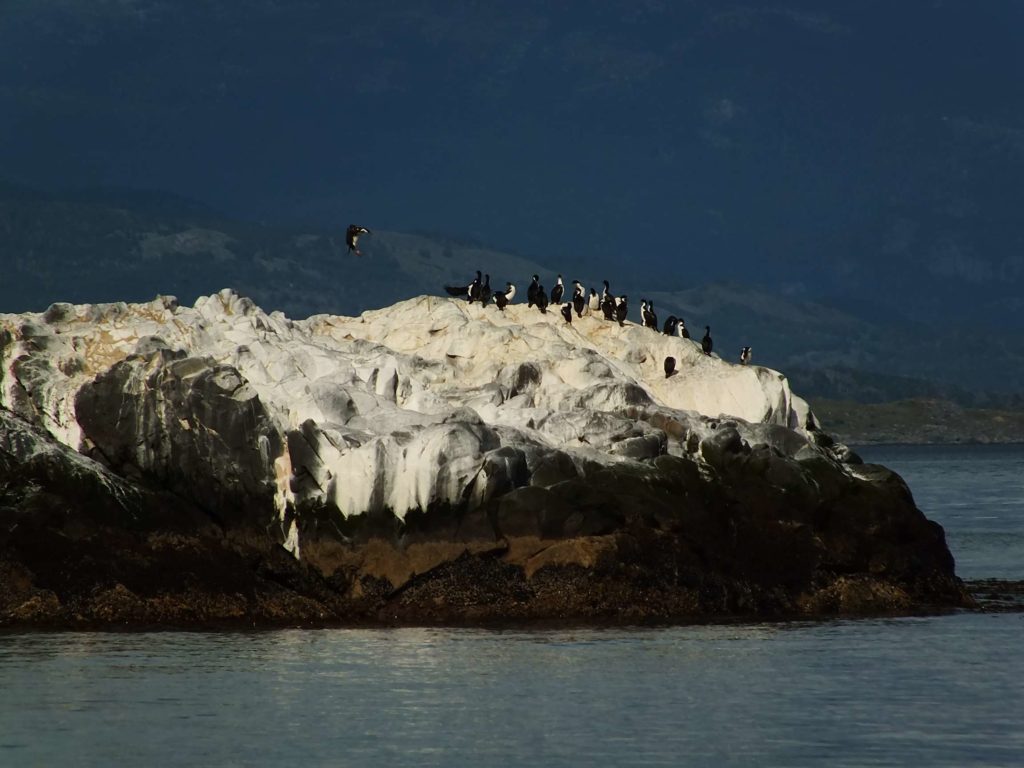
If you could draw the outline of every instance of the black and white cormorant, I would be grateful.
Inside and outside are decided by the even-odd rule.
[[[562,297],[564,293],[564,288],[562,276],[559,274],[556,279],[556,283],[553,287],[550,296],[550,304],[561,304]]]
[[[480,298],[481,290],[481,275],[480,271],[477,271],[477,279],[470,284],[468,294],[468,301],[471,303]]]
[[[505,307],[513,300],[516,290],[515,286],[509,282],[504,292],[497,292],[494,296],[494,300],[499,310],[504,311]]]
[[[677,322],[676,329],[676,335],[682,338],[686,338],[687,339],[691,338],[687,328],[686,328],[684,319],[680,317]]]
[[[578,280],[574,280],[574,292],[572,300],[573,309],[574,309],[578,317],[582,317],[584,310],[588,307],[584,293],[584,288]]]
[[[540,286],[539,281],[539,276],[535,274],[532,277],[532,281],[527,290],[528,307],[532,307],[536,302],[537,292]]]
[[[492,290],[489,283],[489,274],[485,274],[484,282],[479,291],[479,299],[481,304],[485,307],[490,303],[492,296]]]
[[[366,234],[371,234],[369,229],[354,224],[350,224],[347,228],[346,233],[346,242],[349,251],[360,257],[362,254],[357,245],[360,236]]]
[[[536,305],[542,314],[546,314],[549,303],[547,294],[542,284],[538,284],[534,300]]]
[[[745,346],[741,348],[740,357],[740,364],[745,365],[749,364],[751,360],[752,354],[752,350],[750,346]]]
[[[616,299],[617,303],[615,309],[615,318],[618,322],[620,326],[623,326],[628,314],[627,298],[626,294]]]
[[[641,313],[642,324],[646,327],[651,328],[657,331],[657,316],[653,310],[653,302],[646,300],[642,300]]]
[[[570,324],[572,323],[572,315],[573,307],[572,303],[567,302],[563,305],[561,309],[561,313],[566,322]]]
[[[604,315],[605,319],[614,320],[616,314],[617,300],[610,291],[609,282],[604,280],[604,287],[601,296],[601,309]]]
[[[588,302],[588,312],[595,313],[600,310],[601,304],[600,297],[594,288],[591,287]]]
[[[676,329],[678,321],[674,315],[670,315],[666,320],[663,327],[663,333],[666,335],[672,336],[676,335]]]
[[[664,365],[665,377],[668,378],[672,376],[676,373],[676,359],[671,356],[667,356],[664,361]]]
[[[479,288],[481,280],[481,273],[479,269],[476,273],[476,277],[468,286],[460,286],[444,285],[445,289],[449,295],[456,296],[465,296],[469,301],[473,301],[474,288],[479,296]]]
[[[702,350],[705,355],[710,355],[713,348],[713,341],[710,334],[710,326],[706,326],[706,332],[701,342]]]

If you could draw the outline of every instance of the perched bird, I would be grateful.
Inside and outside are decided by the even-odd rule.
[[[685,325],[684,319],[680,317],[678,320],[676,328],[676,335],[682,338],[686,338],[687,339],[691,338],[689,333]]]
[[[597,293],[595,289],[591,288],[590,291],[587,308],[589,312],[596,313],[601,307],[600,297]]]
[[[559,274],[557,277],[555,286],[553,286],[550,296],[550,304],[560,304],[564,291],[562,276]]]
[[[479,296],[479,288],[481,280],[481,273],[478,269],[476,273],[476,277],[468,286],[458,286],[446,285],[444,286],[449,295],[456,296],[464,296],[470,301],[474,301],[474,289]]]
[[[676,359],[671,356],[667,356],[664,361],[664,365],[665,377],[668,378],[676,374]]]
[[[366,234],[371,234],[367,228],[352,224],[347,227],[346,234],[346,243],[350,252],[354,252],[358,256],[362,255],[357,246],[357,243],[360,236]]]
[[[752,354],[752,350],[750,346],[745,346],[741,348],[740,357],[740,364],[745,365],[749,364],[751,360]]]
[[[516,290],[515,286],[509,282],[504,292],[497,292],[494,296],[495,303],[500,311],[504,311],[505,307],[513,300]]]
[[[537,292],[540,286],[539,281],[539,276],[535,274],[532,278],[532,281],[527,291],[528,307],[532,307],[536,302]]]
[[[645,327],[651,328],[657,331],[657,317],[653,310],[653,302],[642,300],[641,311],[641,316],[642,322]]]
[[[570,324],[572,323],[572,315],[573,307],[572,303],[567,302],[563,305],[561,309],[561,313],[566,322]]]
[[[670,315],[666,320],[663,327],[663,333],[666,335],[672,336],[676,335],[676,331],[678,320],[674,315]]]
[[[542,285],[538,284],[534,300],[538,308],[542,314],[546,314],[549,303],[547,294]]]
[[[623,295],[617,299],[617,304],[615,310],[615,318],[618,322],[620,326],[623,326],[628,314],[627,300],[627,296]]]
[[[701,343],[702,349],[705,355],[710,355],[713,348],[713,342],[710,333],[710,326],[706,326],[706,332]]]
[[[584,292],[584,288],[580,282],[577,279],[574,283],[574,293],[572,301],[573,308],[576,311],[577,317],[582,317],[584,311],[587,307]]]
[[[483,284],[480,288],[479,295],[479,299],[481,304],[486,307],[490,303],[492,296],[492,290],[489,283],[489,274],[485,274],[485,279]]]
[[[609,282],[604,280],[604,287],[601,296],[601,302],[600,306],[605,318],[611,321],[615,319],[617,303],[616,299],[610,291]]]

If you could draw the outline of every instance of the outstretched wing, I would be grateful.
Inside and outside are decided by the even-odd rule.
[[[370,234],[370,230],[364,227],[352,224],[350,224],[346,231],[346,242],[349,249],[359,254],[357,246],[358,240],[361,235]]]

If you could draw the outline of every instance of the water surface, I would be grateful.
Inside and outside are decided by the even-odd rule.
[[[0,766],[188,765],[193,766],[1003,766],[1024,765],[1024,613],[962,614],[908,619],[638,628],[518,631],[437,629],[284,631],[257,633],[41,633],[0,635]],[[962,576],[1024,579],[1024,448],[865,448],[859,449],[865,459],[887,464],[907,478],[920,508],[944,525]]]

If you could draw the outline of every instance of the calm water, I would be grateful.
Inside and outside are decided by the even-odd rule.
[[[1024,614],[956,614],[915,619],[600,630],[499,631],[426,629],[295,631],[257,633],[53,634],[0,635],[0,766],[212,765],[329,766],[557,766],[580,765],[937,766],[1024,765]],[[945,525],[964,575],[1022,578],[1022,449],[871,449],[861,449],[866,459],[885,462],[908,478],[920,506]]]
[[[947,542],[956,559],[958,575],[965,579],[994,578],[1024,580],[1024,446],[885,446],[859,447],[858,451],[865,460],[883,464],[898,472],[909,484],[918,507],[946,528]]]

